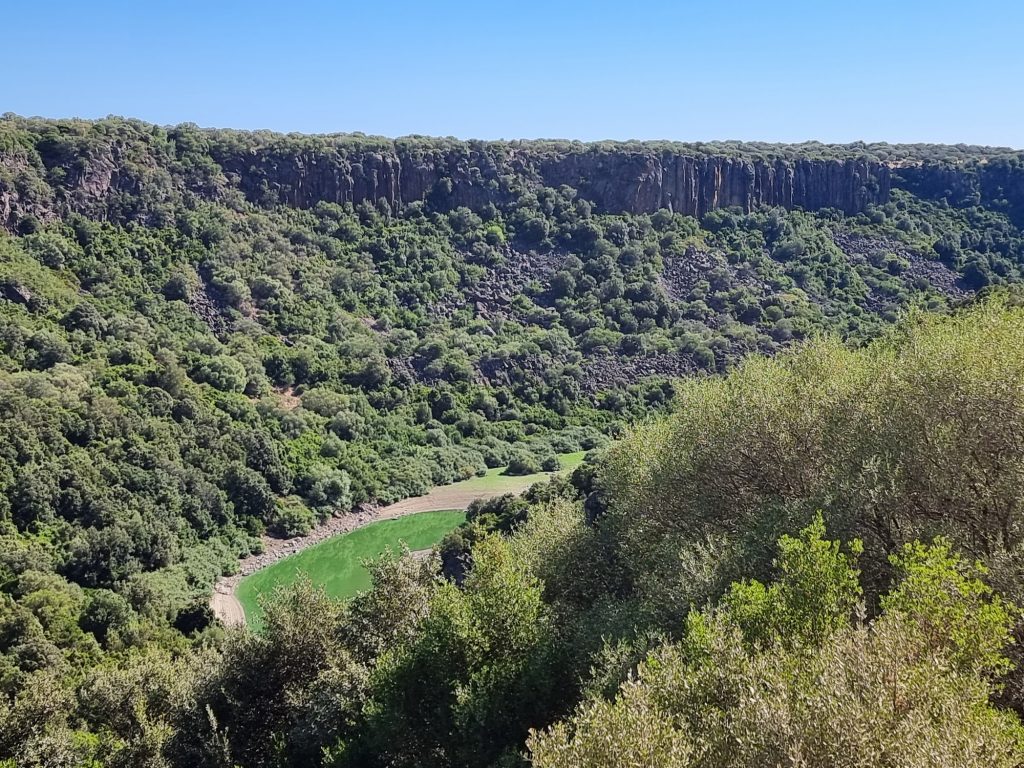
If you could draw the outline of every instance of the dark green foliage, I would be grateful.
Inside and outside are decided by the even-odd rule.
[[[857,573],[838,552],[838,542],[825,542],[820,520],[798,538],[781,541],[780,577],[768,587],[758,583],[737,584],[721,606],[691,612],[678,642],[665,644],[647,656],[611,701],[600,698],[587,702],[571,720],[530,736],[531,763],[539,768],[611,768],[618,765],[715,766],[784,765],[794,760],[809,766],[910,765],[1016,766],[1024,756],[1024,730],[1015,716],[999,710],[988,701],[993,689],[986,675],[1005,660],[999,653],[1009,642],[1012,612],[1003,602],[981,603],[974,596],[987,593],[983,582],[963,575],[964,564],[940,547],[918,546],[913,574],[897,583],[881,616],[869,623],[851,622],[851,610],[858,591]],[[941,598],[947,610],[958,614],[955,623],[934,624],[936,589],[919,590],[922,585],[952,583],[962,588]],[[968,651],[969,663],[960,662],[954,649],[959,633],[970,626],[981,645]]]
[[[528,475],[537,473],[542,470],[542,462],[530,453],[523,451],[516,451],[509,459],[506,473],[510,475]]]
[[[887,339],[854,382],[843,373],[860,365],[842,348],[876,337],[913,307],[946,313],[979,290],[995,294],[1020,281],[1023,259],[1021,161],[1009,151],[956,147],[693,145],[470,144],[447,140],[285,136],[152,126],[128,120],[46,122],[5,116],[0,124],[0,289],[0,697],[0,758],[59,764],[190,765],[516,764],[528,731],[567,716],[587,692],[610,691],[666,636],[677,639],[692,604],[726,597],[750,647],[784,637],[814,644],[834,629],[776,584],[772,544],[822,513],[830,533],[865,542],[860,564],[869,613],[906,600],[944,621],[933,631],[986,651],[985,674],[1001,673],[988,593],[958,564],[957,601],[946,603],[918,576],[964,551],[988,564],[993,588],[1016,601],[1018,450],[1015,352],[981,360],[1006,335],[976,339],[938,364],[905,365],[899,333]],[[342,609],[306,588],[281,596],[268,633],[225,640],[205,608],[210,586],[267,534],[290,537],[367,502],[390,502],[505,465],[512,474],[556,469],[558,454],[600,447],[679,399],[683,414],[629,439],[611,458],[529,492],[470,507],[470,523],[444,544],[445,569],[461,586],[434,578],[433,565],[381,564],[377,590]],[[618,166],[642,151],[744,162],[866,161],[899,165],[890,197],[848,213],[767,208],[712,210],[697,218],[670,212],[628,213],[606,203],[621,191],[579,176],[574,185],[541,183],[568,154]],[[680,384],[733,369],[746,356],[785,350],[823,332],[840,339],[805,351],[791,376],[753,364],[735,379]],[[402,205],[380,190],[384,156],[399,158],[406,180],[423,167],[447,171]],[[282,173],[296,163],[340,172],[305,190],[350,184],[352,197],[307,194]],[[822,542],[787,572],[800,596],[834,551]],[[921,553],[902,546],[942,531],[949,540]],[[837,617],[852,594],[839,586],[829,596]],[[960,631],[966,603],[980,623],[974,635]],[[1022,701],[1011,676],[1006,699]],[[95,180],[116,165],[109,186]],[[906,587],[889,590],[897,569]]]

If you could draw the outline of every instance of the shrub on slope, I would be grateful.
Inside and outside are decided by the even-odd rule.
[[[631,588],[667,619],[679,620],[692,599],[704,599],[741,574],[766,575],[773,557],[770,541],[805,524],[820,508],[831,531],[864,540],[864,582],[870,600],[881,591],[891,575],[887,557],[909,541],[945,534],[969,555],[986,561],[999,588],[1019,600],[1022,586],[1012,576],[1021,558],[1024,532],[1024,310],[997,298],[948,317],[914,316],[868,348],[852,352],[833,340],[817,341],[776,359],[754,359],[724,378],[691,382],[682,389],[674,416],[637,430],[612,451],[602,474],[609,510],[601,525],[610,532]]]

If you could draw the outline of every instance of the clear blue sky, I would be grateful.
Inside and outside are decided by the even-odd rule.
[[[127,115],[162,124],[189,121],[199,125],[311,132],[357,131],[394,136],[414,133],[483,138],[675,139],[856,140],[964,142],[1024,146],[1024,4],[1018,0],[958,2],[948,0],[752,1],[514,2],[345,1],[115,0],[10,0],[3,9],[5,74],[0,81],[0,110],[47,117]]]

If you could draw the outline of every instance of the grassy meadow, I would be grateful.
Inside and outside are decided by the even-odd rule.
[[[308,575],[315,584],[322,585],[329,595],[340,598],[349,597],[370,587],[370,576],[362,562],[377,557],[388,549],[397,552],[403,542],[412,550],[428,549],[439,543],[445,535],[465,521],[465,511],[461,509],[439,509],[411,514],[399,518],[379,521],[345,534],[335,536],[276,563],[245,578],[240,584],[236,594],[244,609],[247,622],[252,626],[258,626],[260,618],[259,596],[273,591],[276,587],[291,584],[302,575]],[[543,472],[529,475],[507,475],[503,467],[489,469],[485,475],[434,489],[440,505],[449,494],[453,500],[469,492],[481,496],[494,496],[506,493],[520,493],[533,484],[555,474]],[[559,455],[562,472],[571,471],[582,463],[585,451]]]
[[[397,551],[403,542],[412,550],[428,549],[438,543],[446,534],[466,519],[465,510],[442,510],[419,513],[400,518],[380,521],[332,538],[283,560],[244,579],[238,587],[237,596],[245,611],[247,622],[254,626],[259,624],[260,612],[258,599],[260,594],[272,592],[276,587],[292,583],[302,575],[307,575],[316,583],[323,586],[329,595],[341,598],[349,597],[370,587],[370,576],[363,564],[364,560],[376,558],[387,550]]]

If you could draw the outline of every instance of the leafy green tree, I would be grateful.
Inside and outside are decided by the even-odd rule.
[[[756,646],[770,646],[782,640],[804,644],[817,645],[840,628],[847,626],[861,594],[857,571],[852,564],[854,558],[843,555],[839,549],[839,542],[824,540],[825,526],[820,513],[812,524],[803,530],[798,538],[783,536],[779,541],[779,556],[774,565],[780,575],[769,587],[755,580],[734,583],[721,601],[730,618],[742,631],[745,639]],[[856,541],[850,545],[854,555],[861,551],[861,544]]]
[[[978,605],[977,598],[987,590],[943,546],[908,549],[907,576],[886,602],[889,609],[872,624],[849,623],[849,602],[855,595],[856,573],[830,543],[821,540],[820,520],[797,539],[780,540],[781,560],[790,564],[775,584],[755,590],[750,583],[736,585],[721,608],[690,614],[682,641],[659,648],[640,665],[637,675],[624,683],[614,701],[588,702],[570,721],[530,735],[529,748],[535,766],[614,766],[627,762],[665,766],[786,764],[795,761],[805,765],[934,765],[936,761],[969,765],[1015,765],[1024,751],[1024,730],[1016,718],[991,706],[984,667],[959,664],[956,637],[965,625],[932,623],[929,607],[937,598],[965,618],[980,610],[983,619],[975,636],[994,660],[1006,646],[1012,615],[1003,604]],[[777,634],[752,647],[744,639],[751,625],[751,609],[758,614],[795,612],[798,621],[777,621]],[[959,589],[941,599],[929,584],[957,584]],[[826,619],[830,632],[807,634],[808,627],[822,627],[822,621],[807,623],[809,615]],[[822,584],[821,591],[802,592],[796,585]],[[837,613],[837,588],[848,604]]]
[[[229,499],[233,502],[235,511],[238,516],[267,521],[272,517],[276,509],[275,497],[265,479],[255,471],[246,467],[235,465],[228,469],[225,479],[225,483]]]
[[[498,757],[506,749],[515,749],[516,737],[523,735],[538,714],[531,703],[543,681],[544,645],[549,620],[540,596],[540,584],[516,562],[506,544],[492,538],[482,542],[474,549],[474,566],[463,591],[448,583],[441,586],[432,594],[429,610],[411,641],[386,650],[371,680],[372,705],[366,753],[356,752],[361,760],[375,754],[393,764],[443,764],[477,765]]]
[[[123,597],[109,590],[103,589],[93,590],[89,595],[88,601],[79,620],[82,629],[93,634],[102,643],[106,643],[112,634],[127,629],[132,616],[131,608]]]

